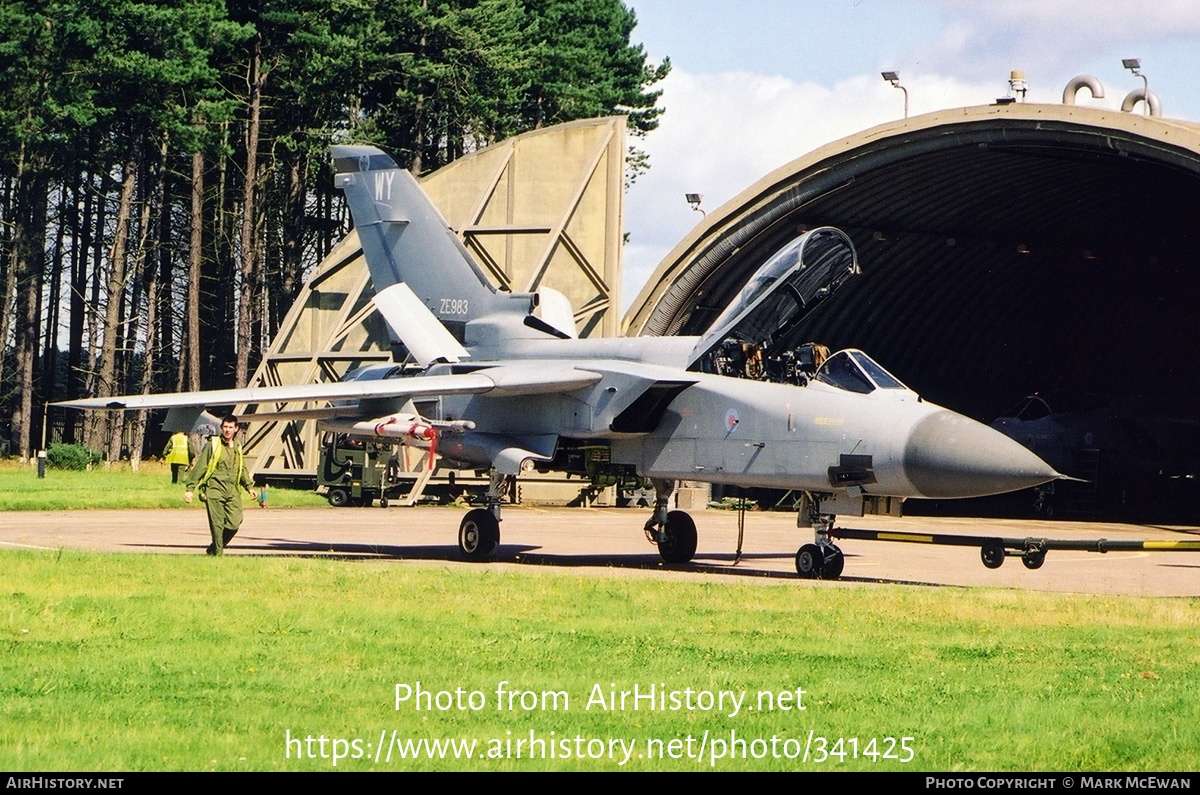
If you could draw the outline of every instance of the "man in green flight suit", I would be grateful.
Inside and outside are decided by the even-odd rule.
[[[206,550],[208,555],[221,555],[224,548],[236,534],[242,521],[242,510],[240,488],[244,487],[253,499],[258,497],[245,466],[242,448],[235,440],[239,427],[237,417],[229,414],[221,420],[221,436],[212,436],[203,447],[187,477],[184,501],[190,504],[195,490],[200,489],[201,499],[206,502],[208,519],[213,542]]]

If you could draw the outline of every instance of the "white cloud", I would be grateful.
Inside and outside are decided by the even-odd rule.
[[[1082,23],[1104,34],[1107,41],[1118,41],[1122,36],[1167,35],[1189,36],[1200,33],[1200,19],[1195,0],[1155,0],[1134,5],[1124,0],[1091,0],[1085,3],[1075,0],[1009,0],[999,3],[994,0],[929,0],[933,5],[941,7],[952,16],[978,17],[985,21],[1044,28]]]
[[[660,261],[702,218],[685,203],[684,193],[702,193],[704,210],[711,212],[773,170],[828,143],[903,115],[903,95],[874,74],[855,76],[829,87],[779,76],[740,72],[699,75],[676,69],[663,85],[666,112],[659,128],[640,143],[651,156],[651,170],[634,185],[626,201],[625,224],[632,241],[625,247],[622,302],[627,308]],[[995,87],[966,84],[951,79],[923,76],[909,84],[910,116],[948,107],[989,103],[997,95]]]
[[[945,15],[943,26],[935,41],[909,49],[908,58],[934,70],[977,78],[987,75],[1005,74],[1007,69],[1018,68],[1058,77],[1060,72],[1073,70],[1100,51],[1117,46],[1140,46],[1151,40],[1158,42],[1180,41],[1200,35],[1200,10],[1194,0],[1160,0],[1148,3],[1131,4],[1122,0],[1094,0],[1085,4],[1074,0],[1019,0],[999,3],[992,0],[931,0]]]

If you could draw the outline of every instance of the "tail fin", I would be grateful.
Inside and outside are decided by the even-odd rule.
[[[334,146],[335,184],[345,192],[377,295],[396,283],[405,283],[461,342],[466,321],[492,313],[511,301],[510,296],[498,293],[409,172],[398,167],[391,157],[377,148],[366,146]]]
[[[452,344],[435,326],[439,323],[463,346],[486,348],[491,355],[503,351],[508,342],[519,339],[569,338],[576,336],[573,313],[566,298],[548,288],[531,294],[500,292],[495,288],[410,173],[402,169],[385,152],[370,146],[334,146],[335,184],[345,192],[373,282],[395,342],[404,343],[416,357],[456,361],[468,353]],[[389,290],[399,283],[407,286],[407,290]],[[429,312],[419,311],[416,302],[423,303]],[[541,318],[531,314],[540,306]]]

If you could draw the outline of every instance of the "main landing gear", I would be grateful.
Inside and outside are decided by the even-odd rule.
[[[649,540],[657,545],[662,562],[669,564],[685,564],[691,561],[695,554],[697,545],[697,533],[695,524],[690,515],[683,511],[668,511],[669,502],[676,485],[674,481],[666,480],[651,480],[655,490],[655,508],[652,517],[646,522],[644,529]]]
[[[820,499],[814,498],[806,505],[801,507],[797,525],[803,527],[806,522],[814,528],[815,543],[802,545],[795,555],[795,564],[797,572],[801,578],[835,580],[839,578],[843,572],[845,561],[843,551],[829,538],[835,519],[835,515],[820,513]]]
[[[513,475],[503,475],[492,469],[486,499],[486,507],[473,509],[467,513],[460,524],[458,540],[460,551],[467,559],[476,561],[485,559],[494,553],[500,543],[500,506],[502,498],[510,489],[515,479]]]

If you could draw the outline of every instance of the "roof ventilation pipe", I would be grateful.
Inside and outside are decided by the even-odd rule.
[[[1162,116],[1161,104],[1159,99],[1155,92],[1144,89],[1135,89],[1125,96],[1121,108],[1122,112],[1132,112],[1137,102],[1142,101],[1146,102],[1149,108],[1151,116]]]
[[[1090,75],[1078,75],[1070,80],[1064,90],[1062,102],[1067,105],[1076,105],[1076,97],[1079,90],[1084,87],[1088,88],[1092,97],[1096,99],[1105,98],[1104,89],[1098,78]]]

